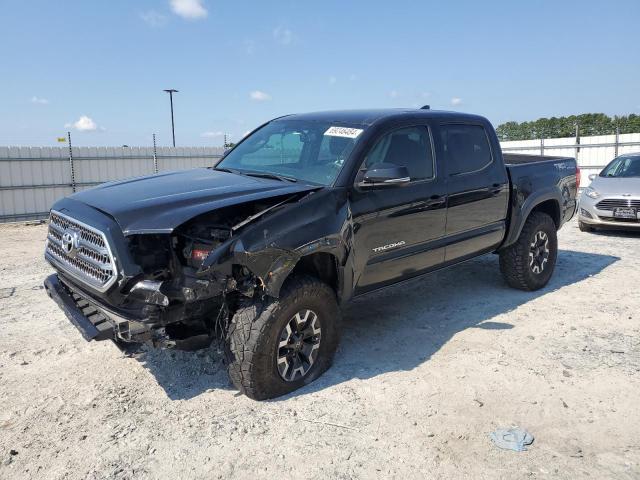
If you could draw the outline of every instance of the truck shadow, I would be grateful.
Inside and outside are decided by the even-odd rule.
[[[574,251],[562,250],[559,254],[556,270],[549,284],[545,288],[535,292],[525,292],[509,288],[502,279],[495,256],[489,255],[380,292],[363,297],[347,305],[343,311],[343,336],[333,367],[313,383],[295,392],[271,401],[281,401],[295,396],[308,394],[355,378],[366,379],[389,372],[411,370],[427,361],[458,332],[471,328],[498,330],[517,328],[517,317],[510,318],[511,324],[494,320],[496,316],[507,313],[532,300],[595,275],[617,261],[619,257]],[[138,360],[152,373],[171,399],[189,399],[209,389],[233,389],[227,378],[220,351],[213,346],[199,352],[176,352],[145,350]]]

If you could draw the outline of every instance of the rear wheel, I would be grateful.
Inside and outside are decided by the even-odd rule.
[[[229,376],[233,384],[243,393],[253,399],[260,400],[276,397],[293,391],[313,381],[330,367],[339,339],[340,314],[335,294],[329,286],[311,276],[294,276],[286,282],[279,299],[256,300],[238,309],[231,319],[226,352]]]
[[[523,290],[536,290],[545,287],[554,271],[557,255],[557,234],[555,224],[549,215],[541,212],[534,212],[527,219],[519,237],[515,243],[500,252],[500,269],[506,281],[511,287]]]

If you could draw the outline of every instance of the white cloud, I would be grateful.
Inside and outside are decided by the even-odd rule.
[[[146,23],[152,27],[156,27],[156,28],[165,26],[167,24],[168,20],[167,16],[160,13],[155,10],[150,10],[145,12],[140,13],[140,18]]]
[[[332,85],[336,84],[337,80],[338,79],[334,76],[330,76],[328,80],[328,82],[331,86]]]
[[[73,123],[69,123],[65,124],[65,128],[74,128],[79,131],[94,131],[98,129],[97,124],[89,117],[83,114],[77,121]],[[105,130],[102,127],[101,130]]]
[[[264,92],[257,90],[250,92],[249,96],[252,100],[257,101],[268,101],[272,99],[271,95],[268,94]]]
[[[203,0],[170,0],[170,5],[173,12],[178,15],[186,19],[193,20],[199,19],[207,17],[208,12],[203,3]]]
[[[275,40],[279,43],[283,45],[288,45],[292,43],[294,39],[293,32],[289,29],[282,26],[279,26],[274,29],[273,34]]]
[[[451,105],[453,106],[457,106],[461,105],[463,101],[462,98],[457,97],[453,97],[451,100]]]
[[[30,102],[36,104],[45,105],[49,104],[49,100],[44,98],[36,97],[38,96],[33,96],[30,100]]]
[[[208,131],[201,133],[201,135],[200,136],[204,138],[213,138],[222,137],[225,135],[224,132],[220,131]]]
[[[393,99],[397,98],[399,96],[399,92],[397,90],[393,90],[389,92],[389,97]]]

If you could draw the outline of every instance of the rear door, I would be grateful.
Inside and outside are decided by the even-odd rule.
[[[366,153],[360,171],[380,163],[391,163],[407,167],[411,180],[409,184],[372,190],[362,190],[354,186],[351,197],[351,206],[354,224],[354,242],[355,272],[361,272],[360,277],[354,279],[356,294],[363,293],[421,273],[444,261],[444,245],[437,242],[444,237],[446,214],[446,190],[443,176],[436,167],[431,130],[427,122],[394,128],[383,133],[372,143],[373,147]]]
[[[445,234],[447,245],[445,255],[445,262],[460,260],[499,246],[504,237],[506,228],[506,219],[509,195],[509,186],[507,173],[503,163],[496,151],[500,146],[492,144],[485,125],[472,123],[445,123],[439,125],[437,147],[446,169],[448,203]]]

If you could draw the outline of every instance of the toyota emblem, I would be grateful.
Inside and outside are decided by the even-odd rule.
[[[76,253],[78,246],[79,235],[77,231],[73,230],[66,230],[62,236],[61,242],[61,246],[64,252],[69,256],[74,257]]]

